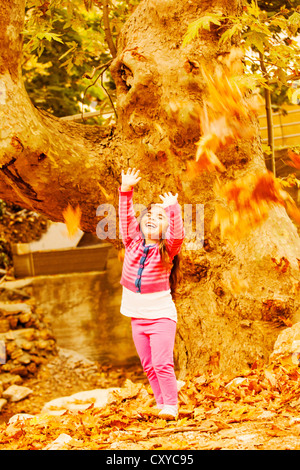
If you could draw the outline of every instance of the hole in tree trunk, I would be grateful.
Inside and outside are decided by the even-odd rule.
[[[122,77],[122,81],[123,87],[121,84],[122,88],[122,91],[126,93],[127,92],[131,89],[133,81],[134,80],[132,71],[125,65],[123,64],[121,64],[120,71],[121,79]]]

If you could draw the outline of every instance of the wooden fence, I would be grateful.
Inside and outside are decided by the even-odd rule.
[[[300,146],[300,105],[294,105],[288,106],[288,105],[283,107],[281,111],[273,113],[274,146],[276,148],[281,147],[296,146]],[[259,116],[259,121],[262,140],[264,144],[268,144],[267,133],[267,123],[265,111],[262,107],[262,112]]]

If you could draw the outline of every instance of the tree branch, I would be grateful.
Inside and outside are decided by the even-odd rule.
[[[85,74],[84,76],[89,79],[93,78],[97,70],[101,70],[99,74],[93,82],[85,89],[83,98],[83,100],[85,96],[88,89],[96,84],[100,77],[101,77],[101,85],[108,97],[111,105],[115,114],[117,120],[117,112],[111,97],[109,93],[105,87],[103,81],[103,77],[104,73],[108,68],[111,64],[113,60],[111,59],[110,61],[95,68],[92,73],[91,75]],[[82,120],[83,118],[83,110],[82,112]]]
[[[120,173],[118,162],[119,152],[115,145],[112,129],[85,125],[62,120],[38,109],[33,106],[25,90],[21,74],[22,46],[22,35],[25,7],[23,0],[3,0],[1,3],[0,18],[2,22],[0,32],[0,80],[5,102],[0,104],[1,139],[0,156],[0,197],[9,202],[17,203],[24,207],[44,214],[54,221],[63,221],[63,212],[69,203],[74,209],[78,204],[82,211],[81,229],[85,231],[95,232],[99,219],[96,215],[96,210],[99,205],[107,202],[104,194],[99,188],[99,180],[109,194],[116,184],[116,172]]]
[[[276,178],[276,163],[275,156],[274,141],[273,120],[272,116],[271,97],[270,89],[267,87],[264,88],[265,98],[265,105],[267,122],[268,144],[271,150],[272,172]],[[267,85],[269,85],[269,79],[267,71],[265,66],[263,54],[259,52],[261,68],[263,75],[266,80]]]
[[[109,11],[108,0],[100,0],[95,2],[98,4],[101,4],[103,8],[103,19],[105,38],[111,54],[114,59],[117,55],[117,51],[112,37],[110,26],[109,17]]]

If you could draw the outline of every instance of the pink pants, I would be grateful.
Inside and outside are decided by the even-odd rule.
[[[167,318],[163,318],[151,320],[131,318],[133,340],[142,365],[151,386],[157,404],[177,405],[177,384],[174,369],[173,353],[174,347],[176,328],[176,322]]]

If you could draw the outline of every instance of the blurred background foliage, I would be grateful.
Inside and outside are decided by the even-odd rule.
[[[26,17],[24,37],[23,75],[26,89],[34,105],[53,114],[58,117],[68,116],[86,111],[108,111],[108,115],[95,118],[92,123],[104,124],[114,118],[113,110],[107,93],[115,100],[115,86],[108,69],[103,76],[103,84],[107,92],[102,88],[100,79],[93,85],[97,77],[97,72],[90,78],[96,68],[109,62],[112,57],[105,39],[103,20],[103,8],[100,2],[77,0],[28,0],[26,4]],[[122,1],[118,0],[108,1],[110,27],[112,36],[115,43],[120,29],[139,1],[135,0]]]

